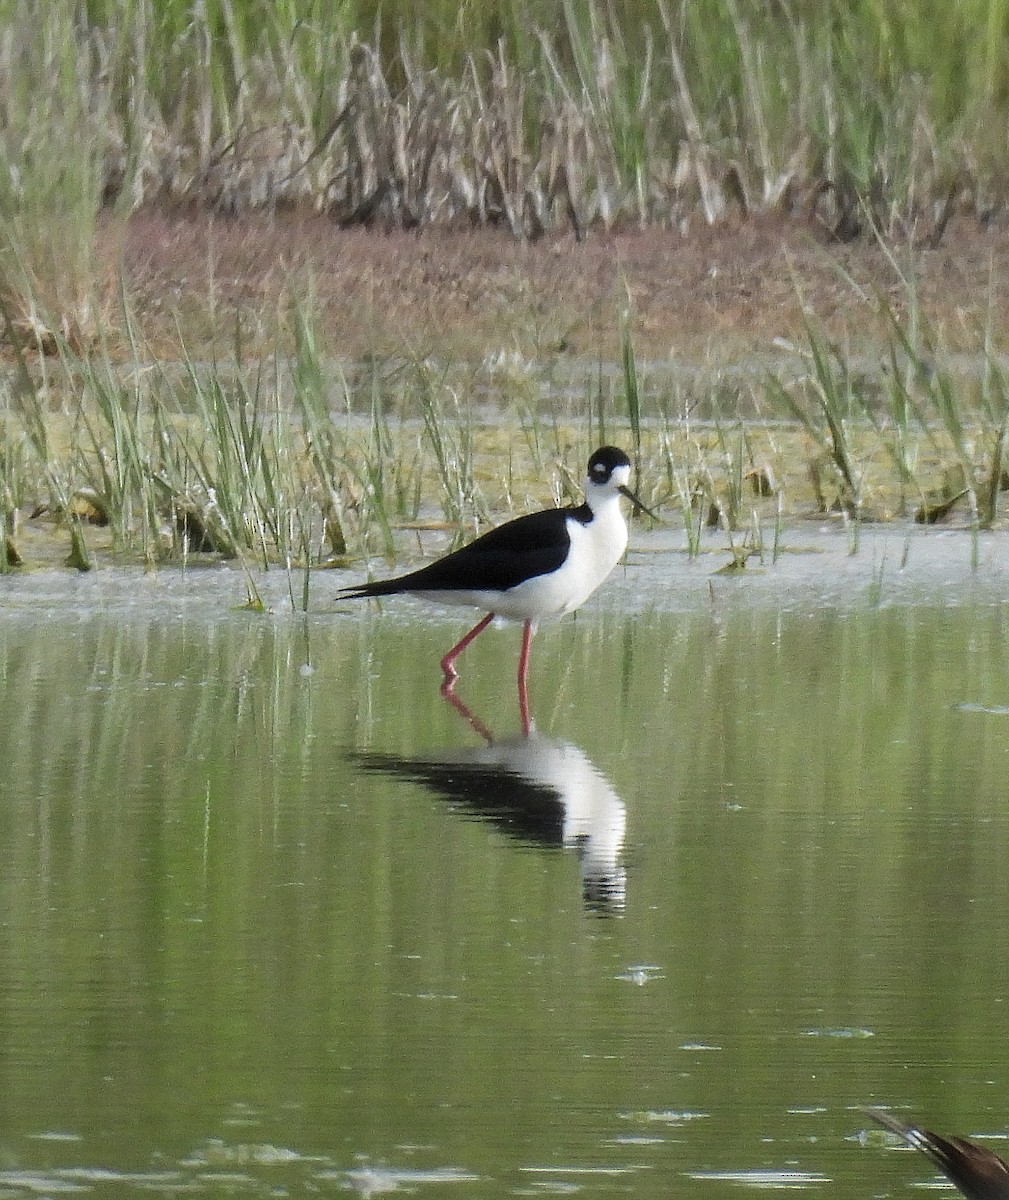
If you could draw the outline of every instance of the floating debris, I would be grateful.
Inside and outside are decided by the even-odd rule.
[[[825,1037],[841,1039],[867,1039],[875,1036],[873,1031],[862,1028],[816,1028],[803,1031],[803,1036],[814,1037]]]
[[[369,1165],[339,1173],[344,1189],[357,1191],[363,1198],[383,1194],[397,1190],[404,1185],[412,1189],[415,1185],[424,1184],[473,1183],[480,1181],[480,1177],[461,1168],[449,1167],[425,1169],[393,1168]],[[319,1178],[336,1177],[326,1171]]]
[[[700,1171],[687,1173],[687,1177],[696,1180],[705,1180],[735,1183],[754,1188],[767,1189],[797,1189],[813,1187],[832,1182],[829,1177],[816,1173],[788,1170],[741,1170],[739,1171]]]
[[[632,983],[641,986],[658,979],[663,979],[665,976],[660,966],[652,964],[638,964],[630,966],[623,972],[614,977],[618,980]]]

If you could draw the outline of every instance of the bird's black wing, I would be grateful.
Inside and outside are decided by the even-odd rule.
[[[583,522],[591,517],[591,512],[585,504],[578,508],[544,510],[517,518],[490,530],[462,548],[411,573],[388,580],[369,583],[344,590],[345,598],[352,598],[390,595],[414,591],[469,591],[474,590],[507,591],[527,579],[553,571],[562,566],[570,545],[567,523],[569,517]]]
[[[926,1153],[969,1200],[1009,1200],[1009,1166],[998,1156],[989,1150],[961,1137],[945,1137],[913,1125],[906,1124],[885,1110],[869,1109],[868,1114],[880,1124],[903,1138],[913,1147]]]
[[[558,792],[553,788],[525,777],[521,773],[495,763],[429,760],[388,755],[377,752],[360,752],[348,756],[355,765],[365,771],[403,779],[425,786],[442,799],[460,806],[461,811],[491,822],[509,836],[529,844],[552,848],[563,846],[563,806]]]

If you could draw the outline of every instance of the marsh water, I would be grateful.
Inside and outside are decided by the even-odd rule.
[[[456,706],[439,697],[436,660],[466,622],[407,600],[378,612],[335,602],[336,576],[315,576],[308,615],[292,611],[284,576],[270,573],[271,613],[241,611],[245,581],[236,569],[0,579],[0,1196],[283,1195],[401,1192],[426,1196],[724,1197],[752,1187],[797,1187],[840,1197],[896,1195],[933,1177],[929,1166],[868,1131],[861,1105],[896,1105],[949,1131],[1004,1138],[1009,1122],[1009,699],[1005,548],[937,534],[850,546],[837,536],[732,576],[647,545],[580,614],[539,631],[531,660],[532,738],[517,737],[514,626],[488,632],[465,653]]]

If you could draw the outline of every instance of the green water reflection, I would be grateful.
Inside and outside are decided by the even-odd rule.
[[[507,811],[466,797],[489,783],[457,773],[460,758],[488,765],[480,739],[438,695],[434,665],[458,626],[402,616],[275,618],[243,614],[158,620],[97,612],[55,623],[13,614],[1,623],[3,714],[0,743],[0,1184],[12,1197],[74,1185],[105,1196],[189,1188],[215,1194],[415,1188],[425,1195],[550,1194],[573,1187],[585,1195],[720,1196],[739,1188],[714,1176],[726,1172],[805,1171],[815,1189],[859,1197],[930,1176],[927,1166],[848,1140],[866,1125],[852,1105],[898,1103],[960,1132],[1004,1130],[1009,1110],[1009,805],[1009,680],[1001,609],[917,607],[858,611],[739,611],[638,617],[596,611],[541,633],[530,688],[539,731],[611,806],[607,863],[620,879],[611,905],[585,903],[585,828],[564,825],[534,780],[550,828],[506,829]],[[515,630],[488,635],[470,652],[459,693],[501,738],[515,734]]]

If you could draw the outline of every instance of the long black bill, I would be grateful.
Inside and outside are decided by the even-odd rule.
[[[634,492],[629,488],[625,486],[619,486],[618,491],[631,501],[635,511],[645,513],[654,520],[659,521],[657,515],[647,508]]]

